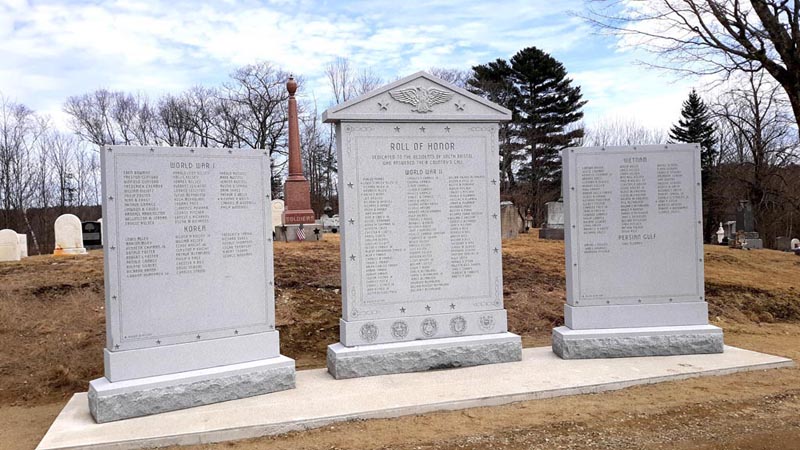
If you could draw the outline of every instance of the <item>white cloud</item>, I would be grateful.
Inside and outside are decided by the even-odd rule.
[[[220,84],[235,67],[266,59],[307,79],[305,95],[316,97],[322,106],[328,96],[323,67],[337,55],[349,58],[357,68],[369,67],[388,81],[433,66],[468,69],[473,65],[510,57],[523,47],[538,46],[563,62],[588,99],[587,120],[610,111],[631,114],[655,122],[666,120],[667,102],[686,96],[686,89],[669,84],[663,77],[627,67],[628,56],[614,55],[612,50],[597,51],[599,38],[591,35],[583,23],[565,11],[582,6],[580,1],[551,2],[509,1],[500,5],[482,0],[409,2],[399,5],[395,0],[336,2],[272,0],[266,3],[253,0],[208,2],[133,0],[93,3],[46,1],[32,3],[6,0],[0,9],[0,92],[41,111],[58,113],[65,98],[103,87],[155,95],[178,91],[196,84]]]

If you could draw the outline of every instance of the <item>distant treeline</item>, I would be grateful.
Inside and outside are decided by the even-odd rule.
[[[704,228],[707,240],[720,222],[734,219],[737,202],[747,199],[753,204],[756,227],[768,245],[781,235],[798,236],[795,223],[800,215],[800,180],[798,173],[798,134],[790,106],[779,88],[759,71],[733,75],[727,89],[716,88],[714,96],[701,102],[690,95],[696,116],[677,118],[672,130],[643,127],[635,121],[606,118],[588,127],[584,126],[582,109],[587,100],[569,78],[565,67],[550,55],[532,46],[520,51],[507,61],[501,59],[467,69],[430,68],[432,74],[512,110],[512,121],[500,126],[498,177],[503,200],[513,200],[522,216],[529,210],[537,226],[544,221],[544,204],[561,196],[560,152],[568,146],[661,144],[680,141],[701,142],[691,136],[703,136]],[[63,107],[69,118],[70,133],[56,128],[49,119],[0,95],[0,227],[28,234],[31,254],[52,252],[52,223],[59,213],[73,212],[83,220],[99,219],[100,175],[98,147],[107,144],[123,145],[221,147],[267,150],[272,158],[272,198],[281,198],[286,166],[288,123],[286,82],[290,74],[270,63],[262,62],[234,70],[227,81],[216,87],[199,86],[153,99],[141,94],[101,89],[66,99]],[[332,126],[321,123],[319,109],[300,80],[300,124],[304,171],[311,184],[312,207],[319,216],[328,204],[338,213],[335,138]],[[348,60],[339,58],[325,69],[334,103],[342,103],[385,83],[369,69],[355,69]]]

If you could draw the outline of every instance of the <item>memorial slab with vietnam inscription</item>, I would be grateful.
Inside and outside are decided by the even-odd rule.
[[[91,382],[88,396],[93,417],[100,423],[288,389],[294,387],[294,361],[281,355],[275,323],[269,157],[265,152],[222,149],[107,146],[102,149],[102,170],[107,341],[104,353],[105,377]]]
[[[618,357],[722,352],[723,348],[722,329],[708,324],[708,311],[704,290],[700,150],[697,144],[617,147],[568,148],[563,151],[563,190],[565,202],[565,226],[567,297],[565,308],[565,326],[553,330],[553,349],[562,358]]]
[[[498,123],[511,119],[507,110],[421,71],[324,112],[324,121],[335,123],[339,166],[343,316],[340,322],[340,343],[328,347],[328,369],[335,377],[342,378],[519,360],[521,349],[519,337],[508,332],[503,296],[498,169]]]

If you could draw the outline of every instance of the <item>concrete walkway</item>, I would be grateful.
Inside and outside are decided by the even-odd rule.
[[[75,394],[57,418],[37,449],[132,449],[180,444],[196,444],[257,437],[323,426],[335,422],[353,419],[384,418],[438,411],[497,405],[526,400],[615,390],[635,385],[696,377],[793,366],[793,362],[785,358],[729,347],[722,354],[583,360],[560,360],[549,347],[523,349],[523,361],[510,363],[419,373],[390,375],[342,380],[334,380],[324,369],[297,371],[297,389],[157,415],[98,425],[90,417],[85,393]]]

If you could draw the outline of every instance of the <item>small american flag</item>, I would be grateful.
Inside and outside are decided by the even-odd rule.
[[[299,241],[304,241],[306,238],[304,230],[302,226],[300,227],[298,227],[296,232],[296,236]]]

